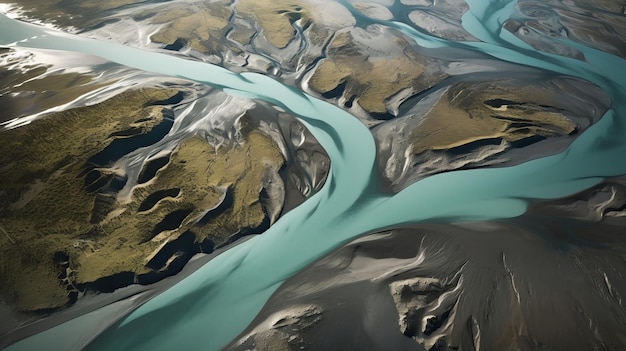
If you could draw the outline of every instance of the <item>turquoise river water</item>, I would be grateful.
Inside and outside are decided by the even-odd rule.
[[[512,167],[457,171],[435,175],[419,181],[395,195],[379,194],[375,166],[375,144],[370,132],[358,119],[330,104],[314,98],[264,75],[253,73],[236,74],[217,66],[173,56],[80,37],[19,22],[0,15],[0,44],[78,52],[95,55],[120,64],[151,72],[189,79],[222,89],[230,94],[247,96],[270,102],[297,116],[310,130],[327,152],[331,160],[331,171],[323,189],[280,219],[266,232],[226,251],[169,289],[151,299],[95,338],[91,331],[114,312],[104,307],[13,344],[8,350],[56,349],[55,345],[65,348],[85,348],[95,350],[152,350],[200,347],[206,350],[218,349],[230,341],[247,326],[270,296],[284,280],[339,245],[362,234],[393,226],[424,221],[471,221],[514,217],[524,213],[530,200],[562,197],[590,187],[608,177],[626,173],[626,162],[618,162],[626,153],[626,101],[623,97],[626,90],[626,63],[618,57],[571,42],[565,42],[584,53],[586,62],[536,51],[502,28],[502,23],[515,12],[515,0],[467,0],[470,9],[463,17],[463,27],[482,42],[452,42],[429,36],[403,23],[384,21],[377,22],[401,30],[422,47],[459,47],[487,54],[501,60],[530,66],[590,81],[605,91],[612,98],[611,108],[599,122],[580,135],[565,152]]]

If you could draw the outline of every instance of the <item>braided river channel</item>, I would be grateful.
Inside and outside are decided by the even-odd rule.
[[[539,51],[504,29],[502,24],[516,13],[517,2],[512,0],[467,0],[468,9],[462,17],[462,27],[477,41],[452,41],[436,37],[405,22],[364,17],[346,2],[345,7],[352,10],[358,26],[379,25],[398,31],[419,46],[433,51],[454,49],[487,56],[491,59],[541,70],[549,74],[576,78],[597,85],[610,99],[610,106],[598,122],[588,128],[561,152],[511,166],[459,170],[430,175],[392,195],[380,190],[375,141],[367,127],[348,112],[264,74],[250,72],[236,73],[220,66],[183,57],[81,36],[22,22],[0,14],[0,44],[6,47],[45,49],[86,54],[139,70],[189,80],[221,90],[230,96],[262,100],[296,116],[309,130],[329,155],[331,166],[324,186],[300,205],[284,215],[266,231],[226,250],[159,293],[143,300],[130,297],[76,317],[13,343],[6,350],[80,349],[95,350],[156,350],[189,349],[218,350],[236,338],[251,322],[284,281],[338,247],[364,234],[420,223],[454,223],[507,219],[523,215],[533,202],[568,196],[592,187],[608,178],[626,174],[626,98],[626,62],[622,58],[564,38],[559,43],[583,53],[585,60]]]

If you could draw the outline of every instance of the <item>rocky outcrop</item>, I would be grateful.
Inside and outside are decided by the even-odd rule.
[[[285,351],[306,349],[306,345],[299,334],[315,326],[322,319],[323,310],[316,306],[297,306],[276,313],[263,323],[264,327],[250,333],[241,340],[233,350],[248,350],[271,351],[278,350]]]
[[[254,339],[254,335],[277,335],[271,323],[292,307],[314,303],[322,309],[321,320],[309,328],[288,335],[301,339],[306,347],[312,349],[340,348],[366,350],[506,350],[543,348],[581,350],[597,348],[619,349],[624,347],[624,315],[622,307],[626,286],[621,278],[626,249],[621,239],[625,217],[609,217],[592,225],[570,216],[552,217],[554,201],[549,201],[517,218],[505,221],[447,224],[424,224],[363,236],[337,249],[286,281],[273,295],[252,323],[227,349],[243,350],[242,341]],[[586,198],[587,193],[559,200],[559,207],[566,209]]]

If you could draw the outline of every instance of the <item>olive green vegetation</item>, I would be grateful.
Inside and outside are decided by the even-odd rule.
[[[260,179],[266,168],[279,169],[283,161],[281,154],[270,139],[256,131],[247,131],[244,145],[215,150],[203,139],[196,136],[183,141],[170,156],[169,164],[157,172],[156,177],[137,187],[125,202],[102,201],[102,191],[89,191],[87,178],[95,172],[104,180],[120,171],[105,167],[90,169],[88,160],[125,132],[146,133],[163,120],[164,107],[153,103],[167,99],[178,92],[172,89],[147,88],[122,93],[99,104],[50,114],[22,127],[4,132],[0,145],[0,258],[0,289],[8,302],[22,310],[40,310],[60,307],[68,303],[68,290],[75,290],[76,285],[123,272],[144,273],[146,261],[166,242],[192,226],[192,218],[218,204],[222,194],[221,188],[231,186],[234,198],[233,205],[219,216],[210,220],[198,232],[208,234],[217,241],[224,240],[238,228],[258,225],[265,218],[259,201]],[[178,229],[154,231],[165,216],[177,210],[187,210],[188,215]],[[177,197],[165,197],[150,208],[139,211],[139,207],[149,195],[160,190],[179,188]]]
[[[156,178],[135,188],[130,202],[116,204],[106,218],[97,225],[104,235],[96,241],[97,251],[90,250],[76,259],[78,269],[77,282],[86,282],[125,271],[145,274],[148,270],[144,265],[166,242],[191,229],[196,235],[197,240],[201,241],[208,237],[218,244],[225,242],[231,235],[243,228],[260,226],[265,216],[259,200],[261,185],[261,178],[266,168],[272,168],[277,172],[283,161],[282,155],[270,139],[257,131],[251,131],[245,137],[246,142],[230,149],[223,148],[216,150],[203,138],[195,136],[182,141],[170,157],[168,164],[157,173]],[[223,190],[230,186],[233,191],[233,202],[231,206],[202,226],[195,225],[204,212],[220,204]],[[177,211],[188,213],[177,228],[156,233],[151,230],[169,214]],[[167,189],[179,189],[177,197],[165,197],[149,209],[140,212],[140,206],[148,196]]]
[[[394,37],[394,45],[397,49],[398,54],[391,54],[387,57],[379,59],[371,59],[367,52],[362,50],[360,46],[350,32],[341,32],[334,37],[328,48],[327,58],[323,59],[317,67],[309,82],[309,86],[314,90],[320,93],[330,92],[342,84],[345,84],[343,95],[349,99],[354,99],[366,112],[379,114],[388,112],[385,103],[387,99],[407,88],[411,88],[416,92],[424,90],[442,77],[435,75],[428,74],[426,67],[426,59],[411,49],[409,45],[404,39]]]
[[[224,0],[207,3],[170,3],[139,14],[143,17],[150,17],[151,23],[164,25],[150,39],[155,42],[165,44],[171,44],[178,40],[182,40],[184,45],[204,54],[221,54],[226,50],[230,50],[236,53],[241,53],[240,45],[244,45],[249,44],[256,31],[254,23],[258,24],[269,43],[279,48],[285,48],[294,38],[295,30],[292,25],[292,21],[302,18],[306,21],[310,21],[305,5],[298,1],[277,2],[269,1],[256,1],[244,0],[235,2],[234,6],[228,1]],[[240,21],[234,27],[229,21],[234,16],[233,7],[238,18],[246,20]],[[228,33],[228,39],[235,41],[239,45],[233,44],[224,39]]]
[[[245,0],[237,1],[233,7],[229,0],[221,0],[212,2],[166,3],[160,6],[137,10],[136,18],[148,18],[149,23],[163,25],[160,29],[150,37],[153,42],[164,44],[171,44],[178,40],[182,40],[182,44],[204,54],[222,54],[226,49],[238,53],[242,52],[239,46],[225,39],[227,32],[230,39],[241,45],[247,45],[255,33],[254,23],[258,23],[264,35],[271,44],[279,48],[284,48],[294,37],[295,30],[291,22],[301,18],[307,21],[311,20],[304,2],[294,0],[277,2],[268,0],[259,1]],[[11,2],[20,7],[26,16],[50,22],[62,27],[86,28],[97,25],[102,21],[102,11],[113,10],[124,6],[142,3],[135,0],[108,0],[98,1],[94,0],[78,1],[55,0],[51,1],[31,0],[18,0]],[[230,23],[234,7],[238,16],[250,22],[249,26],[242,24],[233,27]],[[318,28],[321,34],[313,37],[327,37],[327,31]]]
[[[170,44],[179,39],[184,40],[186,46],[202,53],[219,54],[226,48],[224,38],[229,28],[229,19],[232,15],[232,10],[229,1],[223,1],[196,3],[176,3],[166,4],[141,15],[152,15],[151,23],[164,25],[156,33],[152,35],[151,40],[158,43]],[[231,51],[236,49],[230,46]]]
[[[260,201],[262,178],[268,168],[276,174],[283,164],[283,157],[278,148],[270,138],[257,131],[249,131],[245,137],[247,141],[242,145],[236,146],[231,149],[225,149],[213,150],[204,140],[194,139],[197,147],[189,150],[186,158],[193,160],[199,157],[198,152],[204,147],[208,155],[206,167],[202,167],[199,171],[206,179],[208,186],[221,188],[230,187],[232,191],[232,206],[214,218],[210,218],[207,223],[194,229],[199,239],[207,237],[219,244],[224,242],[232,235],[244,228],[254,228],[260,226],[265,218],[265,214]],[[179,179],[179,172],[169,171],[173,179]],[[213,207],[204,205],[196,208],[203,209]]]
[[[66,303],[65,289],[57,278],[59,272],[53,258],[55,252],[66,252],[75,257],[81,252],[81,238],[92,229],[90,218],[95,195],[86,191],[83,177],[79,176],[86,166],[88,158],[104,148],[113,140],[110,133],[136,127],[148,130],[162,120],[161,107],[143,106],[152,101],[162,100],[172,95],[175,91],[148,89],[123,93],[101,104],[54,113],[17,129],[3,132],[0,148],[0,227],[4,235],[0,237],[0,279],[4,293],[8,293],[20,308],[32,310],[57,307]]]
[[[236,2],[236,11],[242,16],[255,19],[262,29],[262,33],[269,43],[278,48],[285,48],[294,38],[295,34],[295,30],[292,25],[292,21],[302,19],[304,23],[310,21],[310,14],[308,8],[302,1],[292,0],[281,1],[263,0],[240,0]]]
[[[518,87],[507,87],[506,85],[490,84],[485,89],[462,82],[450,88],[423,118],[410,136],[413,141],[413,152],[417,154],[429,149],[443,150],[485,139],[499,138],[512,142],[535,136],[547,137],[572,134],[578,125],[558,110],[547,107],[555,99],[545,91],[532,86]]]

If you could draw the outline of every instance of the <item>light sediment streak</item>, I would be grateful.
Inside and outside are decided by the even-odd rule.
[[[42,345],[56,344],[79,348],[110,350],[114,349],[153,350],[198,345],[205,349],[217,349],[230,341],[248,324],[279,285],[287,278],[339,245],[359,235],[383,228],[422,221],[466,221],[508,218],[523,214],[527,207],[526,199],[562,197],[590,187],[607,177],[626,173],[626,163],[610,161],[622,159],[626,151],[624,123],[620,119],[626,115],[626,103],[619,96],[625,90],[626,74],[623,59],[570,42],[564,42],[585,53],[586,62],[535,51],[501,27],[514,9],[515,1],[477,1],[468,1],[470,9],[463,18],[464,29],[483,42],[453,42],[429,36],[403,23],[359,18],[363,25],[378,23],[401,31],[423,47],[467,49],[487,54],[500,60],[526,65],[589,81],[601,87],[612,99],[612,107],[600,121],[582,134],[565,152],[512,167],[450,172],[426,178],[391,196],[378,192],[375,164],[375,145],[369,130],[353,116],[335,106],[307,95],[264,75],[253,73],[236,74],[218,66],[107,42],[101,42],[17,22],[0,16],[0,44],[70,51],[98,56],[123,65],[151,72],[192,80],[222,89],[227,93],[264,100],[294,114],[305,124],[326,150],[331,160],[331,172],[323,189],[282,218],[265,233],[241,244],[220,255],[171,288],[148,301],[93,340],[77,335],[91,335],[100,331],[100,321],[116,320],[114,306],[97,310],[14,344],[8,350],[40,349]]]

